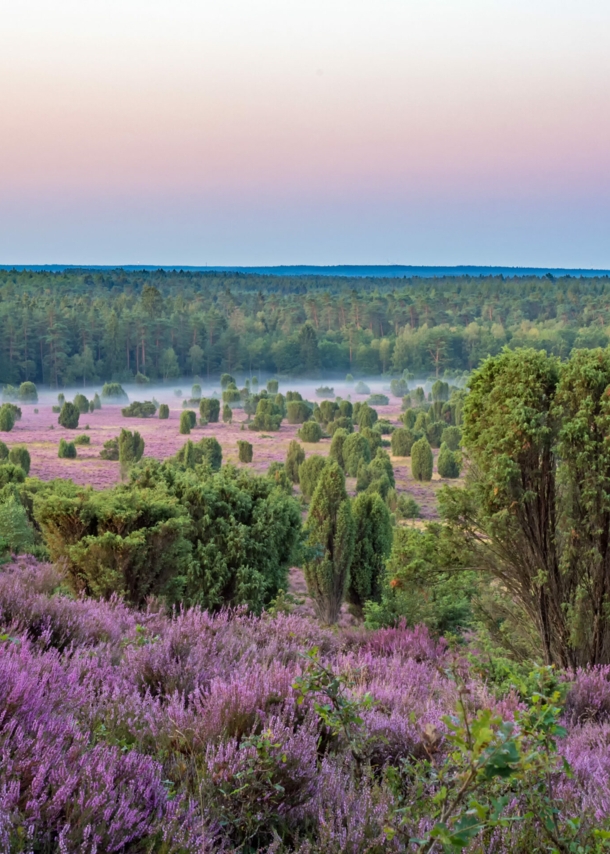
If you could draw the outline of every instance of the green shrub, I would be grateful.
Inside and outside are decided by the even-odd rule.
[[[0,461],[7,460],[9,455],[9,448],[4,442],[0,441]]]
[[[76,446],[74,441],[66,441],[63,437],[60,441],[58,449],[58,457],[64,459],[73,459],[77,457],[77,451]]]
[[[419,504],[410,496],[402,494],[398,496],[396,511],[397,517],[404,519],[410,519],[419,518],[421,514],[421,510]]]
[[[315,389],[315,392],[318,397],[327,398],[334,398],[335,396],[334,388],[327,386],[322,386]]]
[[[20,502],[12,497],[0,504],[0,540],[4,540],[7,545],[9,552],[14,553],[26,552],[34,546],[35,540],[34,532],[26,510]]]
[[[52,408],[52,412],[55,414],[59,414],[61,410],[61,407],[58,405],[53,405]]]
[[[78,428],[80,413],[77,407],[73,403],[65,402],[62,407],[58,420],[59,425],[67,429],[74,429]]]
[[[356,394],[364,395],[365,394],[370,395],[370,388],[367,384],[360,380],[356,385],[354,390]]]
[[[354,382],[354,378],[352,374],[350,373],[348,373],[345,379],[346,383],[350,384]]]
[[[110,382],[104,384],[101,394],[101,398],[104,402],[115,403],[128,402],[129,398],[119,382]]]
[[[388,419],[379,419],[375,425],[373,429],[378,432],[382,435],[390,435],[394,432],[394,428],[391,423]]]
[[[209,423],[214,423],[219,421],[220,409],[220,401],[216,398],[202,398],[199,405],[200,417]]]
[[[12,463],[8,462],[6,463],[0,464],[0,488],[12,483],[18,484],[24,482],[26,477],[26,473],[20,465],[16,465]]]
[[[360,607],[368,600],[376,600],[380,598],[386,560],[391,552],[393,532],[389,510],[380,495],[363,493],[352,501],[352,512],[355,528],[355,538],[354,553],[350,569],[349,581],[346,597],[348,601]]]
[[[33,404],[38,402],[37,388],[33,382],[26,381],[20,384],[17,396],[20,402]]]
[[[82,414],[89,412],[89,402],[85,395],[81,393],[77,393],[74,399],[74,405],[78,410]]]
[[[183,410],[180,415],[180,421],[179,430],[180,434],[186,435],[190,434],[192,426],[191,411],[187,410]]]
[[[106,441],[102,450],[99,455],[103,459],[111,461],[119,461],[119,450],[118,437],[114,437]]]
[[[121,412],[124,417],[139,417],[143,418],[155,416],[157,409],[156,404],[152,401],[143,401],[145,402],[134,401],[129,406],[122,409]]]
[[[89,412],[92,413],[95,411],[95,407],[94,402],[92,399],[89,403]]]
[[[424,389],[421,387],[417,387],[413,393],[412,397],[415,401],[417,407],[421,406],[424,402],[426,398]]]
[[[223,411],[222,416],[223,423],[231,424],[233,418],[232,411],[233,411],[229,405],[225,404],[223,407]]]
[[[267,381],[266,387],[269,394],[278,394],[279,384],[278,380],[271,379]]]
[[[191,394],[191,399],[201,399],[202,393],[201,385],[197,383],[192,385]]]
[[[441,437],[445,427],[444,422],[435,421],[428,425],[426,432],[426,436],[432,448],[439,448],[441,444]]]
[[[317,416],[316,420],[323,424],[327,424],[334,420],[339,409],[338,404],[333,400],[326,399],[321,402],[317,408]]]
[[[238,446],[239,461],[245,463],[251,463],[253,458],[253,445],[245,440],[238,440],[237,444]]]
[[[90,445],[91,439],[89,435],[83,434],[74,438],[73,442],[75,446],[82,445]]]
[[[444,427],[441,438],[441,444],[446,444],[450,451],[456,451],[460,448],[462,437],[462,432],[460,428],[455,426]]]
[[[231,375],[227,373],[223,373],[220,378],[220,385],[223,390],[231,385],[235,385],[235,378]]]
[[[415,436],[412,430],[402,427],[404,428],[398,428],[392,433],[391,440],[391,445],[392,455],[398,457],[406,457],[410,456],[412,446],[415,440]]]
[[[295,440],[292,439],[288,447],[285,465],[285,470],[288,477],[292,483],[299,483],[299,468],[305,459],[305,452],[301,445]]]
[[[327,431],[332,437],[336,431],[342,429],[348,433],[352,433],[354,428],[353,425],[353,421],[351,417],[338,417],[327,426]]]
[[[299,482],[303,496],[308,500],[312,497],[321,474],[326,466],[326,460],[322,457],[317,455],[313,455],[305,459],[299,467]]]
[[[59,393],[58,396],[58,403],[60,407],[61,408],[65,402],[65,396],[63,393]]]
[[[443,443],[440,450],[437,461],[437,467],[438,473],[442,478],[453,479],[458,478],[460,474],[460,467],[457,453],[450,450],[447,445]]]
[[[319,423],[315,421],[308,421],[303,424],[298,432],[298,435],[302,442],[315,443],[319,442],[322,436],[322,430]]]
[[[134,378],[134,382],[137,384],[142,385],[149,384],[150,380],[147,376],[140,372],[137,372]]]
[[[352,418],[353,414],[353,406],[351,402],[347,400],[341,400],[338,405],[339,411],[339,417],[344,418]]]
[[[225,404],[235,406],[241,403],[241,393],[234,384],[230,384],[227,388],[223,390],[222,395],[222,399]]]
[[[329,460],[336,462],[345,471],[345,464],[343,452],[344,443],[350,433],[345,428],[339,428],[334,431],[329,453]]]
[[[414,429],[417,418],[420,411],[413,409],[408,409],[402,416],[402,420],[405,427],[409,429]]]
[[[3,386],[2,393],[2,401],[14,401],[18,399],[18,389],[9,384]]]
[[[378,414],[376,410],[372,408],[366,403],[363,403],[359,409],[357,417],[357,423],[361,429],[367,427],[372,428],[378,419]]]
[[[158,416],[160,420],[165,420],[169,419],[170,410],[167,404],[164,403],[159,406]]]
[[[176,460],[190,468],[201,464],[205,464],[209,467],[211,471],[219,471],[222,464],[222,449],[220,444],[215,437],[202,437],[196,444],[189,440],[176,454]]]
[[[344,466],[346,474],[351,477],[356,477],[358,473],[358,469],[361,459],[367,465],[371,459],[371,447],[369,441],[360,433],[354,433],[347,436],[344,441],[342,447]]]
[[[96,410],[100,410],[102,407],[100,397],[96,392],[92,401],[93,405],[93,409]]]
[[[253,420],[249,425],[249,429],[259,431],[276,431],[280,429],[282,419],[282,415],[277,406],[270,398],[261,398],[258,402],[255,416]]]
[[[403,378],[391,380],[390,387],[391,392],[394,397],[398,397],[402,398],[406,396],[409,390],[407,381]]]
[[[286,402],[288,403],[294,401],[303,401],[302,395],[297,391],[290,391],[290,390],[286,392]]]
[[[133,433],[127,430],[122,429],[118,439],[119,459],[123,473],[131,466],[140,461],[143,455],[145,443],[139,432],[135,431]]]
[[[411,451],[411,466],[412,476],[417,480],[421,482],[427,482],[432,479],[433,467],[433,455],[429,444],[426,438],[422,437],[413,444]]]
[[[13,429],[15,422],[15,416],[13,411],[10,407],[10,404],[4,403],[0,408],[0,431],[5,432],[9,432]]]
[[[309,592],[315,603],[319,615],[324,623],[335,624],[338,618],[348,582],[354,551],[355,528],[350,501],[346,494],[344,473],[336,463],[330,463],[322,468],[311,502],[306,531],[311,557],[304,563],[304,572]]]
[[[377,430],[369,428],[360,428],[360,435],[361,435],[368,440],[371,451],[371,456],[374,456],[378,449],[382,447],[383,443],[382,435]]]
[[[370,396],[367,402],[371,406],[385,406],[389,404],[389,399],[385,394],[377,393]]]
[[[22,445],[15,445],[9,450],[8,461],[13,465],[21,467],[27,476],[29,474],[31,463],[31,458],[28,449]]]
[[[287,419],[289,424],[301,424],[309,420],[312,414],[312,408],[306,401],[298,400],[289,400],[286,405]]]

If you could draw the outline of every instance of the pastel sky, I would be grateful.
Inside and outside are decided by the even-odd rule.
[[[0,22],[0,263],[197,264],[367,263],[540,265],[610,268],[610,0],[12,0],[4,0]]]

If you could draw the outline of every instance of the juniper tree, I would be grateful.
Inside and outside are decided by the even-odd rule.
[[[299,468],[305,459],[305,453],[303,448],[296,440],[292,440],[289,444],[285,464],[286,473],[292,483],[299,483]]]
[[[326,464],[322,471],[311,502],[306,531],[310,555],[304,566],[305,576],[309,592],[315,603],[320,618],[327,624],[333,624],[337,622],[349,579],[350,568],[353,560],[355,531],[351,505],[345,487],[345,477],[340,467],[335,463]]]
[[[367,600],[377,599],[380,594],[385,562],[390,553],[392,545],[392,527],[389,509],[380,495],[376,493],[362,493],[352,501],[352,511],[354,520],[355,540],[354,554],[350,572],[350,579],[346,599],[361,608]]]

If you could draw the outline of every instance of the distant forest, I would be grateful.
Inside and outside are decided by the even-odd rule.
[[[214,272],[69,269],[65,272],[0,270],[0,383],[15,383],[27,380],[53,387],[90,384],[112,379],[125,382],[140,374],[158,382],[185,375],[214,379],[222,372],[293,377],[396,375],[408,371],[418,376],[448,376],[474,368],[487,354],[495,354],[503,347],[529,346],[566,358],[572,349],[607,346],[610,332],[610,278],[531,277],[361,278],[326,276],[280,276]]]

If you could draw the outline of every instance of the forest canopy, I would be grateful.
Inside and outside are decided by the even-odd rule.
[[[214,272],[69,269],[64,272],[0,270],[0,383],[32,382],[57,387],[106,381],[128,381],[138,375],[165,382],[179,376],[218,377],[223,371],[310,377],[349,373],[358,376],[411,372],[423,375],[470,371],[486,356],[498,354],[503,347],[527,346],[565,359],[573,349],[606,346],[610,339],[610,278],[461,277],[392,279],[315,276],[279,276]]]

